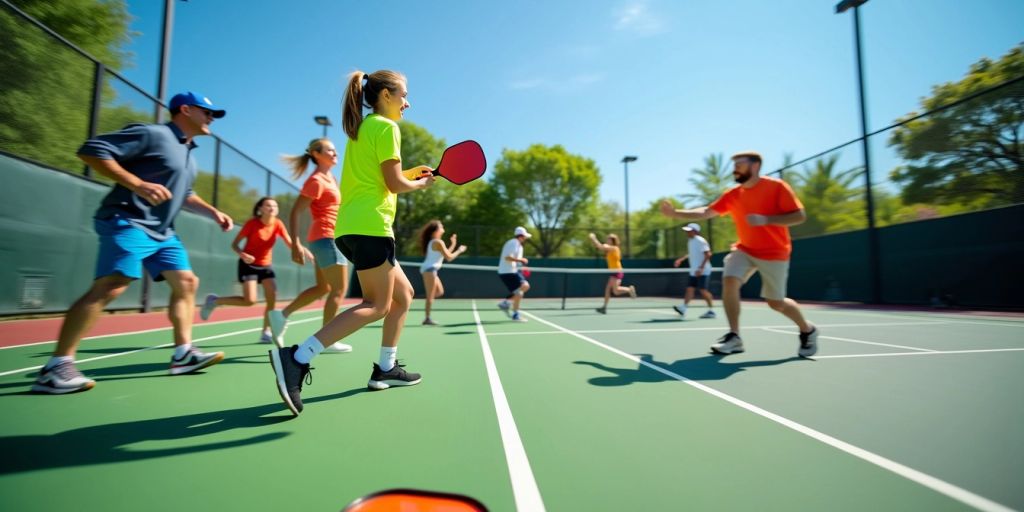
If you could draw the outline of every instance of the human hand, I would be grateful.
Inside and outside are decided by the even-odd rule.
[[[671,202],[666,199],[661,202],[660,207],[660,211],[664,216],[671,217],[675,217],[676,210],[674,206]]]
[[[248,264],[252,264],[255,260],[254,256],[244,252],[241,252],[239,255],[241,260],[245,263]]]
[[[165,187],[159,184],[143,181],[131,191],[148,202],[152,205],[156,206],[172,198],[172,193]]]
[[[230,231],[233,227],[233,219],[228,215],[216,209],[214,213],[214,218],[223,231]]]
[[[313,259],[311,253],[304,247],[300,244],[296,242],[292,249],[291,257],[293,262],[299,265],[304,265],[307,258],[311,260]]]

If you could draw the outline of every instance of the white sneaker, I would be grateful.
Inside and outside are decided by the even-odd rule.
[[[504,300],[498,303],[497,307],[506,313],[510,318],[512,317],[511,304],[508,300]]]
[[[516,312],[511,315],[511,319],[516,322],[522,322],[524,323],[528,321],[526,318],[521,316],[519,312]]]
[[[336,342],[331,345],[325,348],[323,352],[340,353],[347,353],[352,351],[353,349],[351,345],[345,344],[340,342]]]
[[[213,311],[217,305],[216,301],[218,297],[216,294],[208,294],[205,299],[200,311],[200,316],[201,320],[205,321],[209,319]]]
[[[283,336],[287,328],[288,319],[283,314],[283,312],[275,309],[270,311],[268,314],[268,319],[271,329],[271,333],[273,340],[279,348],[284,348],[284,340]]]
[[[712,319],[716,318],[716,314],[713,310],[709,309],[703,314],[698,318],[705,319]]]
[[[636,287],[633,285],[631,285],[627,288],[629,288],[629,294],[632,299],[636,299],[637,297]]]
[[[797,354],[801,357],[810,357],[816,354],[818,348],[817,343],[817,339],[819,335],[819,331],[816,326],[812,325],[812,331],[808,333],[799,333],[800,347]]]
[[[259,344],[270,344],[274,343],[274,341],[271,332],[264,331],[261,335],[259,339]]]
[[[710,348],[714,353],[726,355],[728,354],[744,352],[744,349],[742,339],[736,334],[731,331],[717,340]]]
[[[685,316],[685,314],[687,310],[687,306],[684,304],[678,304],[680,305],[675,305],[673,306],[673,310],[677,312],[680,316]]]

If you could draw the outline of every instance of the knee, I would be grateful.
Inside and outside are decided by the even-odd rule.
[[[198,291],[200,281],[197,275],[190,274],[182,277],[180,281],[182,292],[187,295],[193,295]]]
[[[786,304],[784,300],[766,299],[767,304],[774,310],[781,312],[786,308]]]
[[[524,282],[521,286],[520,289],[523,293],[527,292],[530,288],[530,284],[528,282]]]

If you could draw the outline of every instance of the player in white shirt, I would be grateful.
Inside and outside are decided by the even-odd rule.
[[[672,306],[679,315],[684,316],[689,303],[693,298],[695,289],[699,289],[709,308],[700,318],[716,318],[713,309],[713,296],[709,290],[709,286],[712,266],[710,262],[712,253],[709,245],[705,239],[699,235],[701,227],[695,223],[691,223],[682,228],[689,238],[688,245],[688,254],[674,261],[674,267],[679,267],[683,261],[689,259],[690,265],[690,271],[683,304]]]
[[[513,237],[506,242],[501,250],[498,267],[498,274],[510,294],[497,306],[510,316],[513,321],[526,322],[525,318],[521,317],[519,311],[522,297],[530,287],[519,268],[520,264],[524,265],[528,264],[528,259],[523,257],[523,242],[532,236],[524,227],[520,226],[515,228]]]
[[[467,245],[457,245],[457,235],[453,233],[450,237],[450,246],[446,246],[441,239],[445,231],[441,220],[431,220],[421,229],[420,238],[421,248],[424,252],[425,257],[420,269],[423,280],[425,295],[425,318],[422,325],[438,325],[431,319],[430,315],[434,299],[440,297],[444,294],[444,288],[439,275],[439,271],[444,261],[451,261],[467,250]]]

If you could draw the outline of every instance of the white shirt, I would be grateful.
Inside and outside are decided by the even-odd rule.
[[[706,240],[698,235],[688,239],[688,258],[690,265],[690,274],[695,276],[703,263],[706,251],[710,251],[710,247]],[[706,276],[710,274],[712,266],[709,258],[708,262],[705,266],[701,275]]]
[[[432,269],[437,270],[441,268],[444,258],[444,254],[435,248],[435,243],[444,243],[439,240],[433,239],[428,242],[426,253],[424,260],[420,268],[421,273]]]
[[[523,247],[517,238],[512,238],[505,243],[501,251],[497,273],[502,274],[512,274],[517,273],[518,267],[518,262],[508,261],[506,257],[522,258],[523,252]]]

